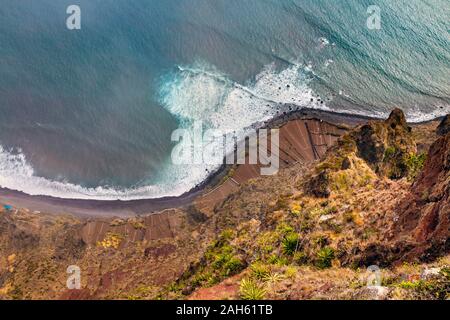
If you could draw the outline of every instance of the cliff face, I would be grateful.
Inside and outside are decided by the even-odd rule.
[[[448,273],[447,259],[436,265],[435,278],[426,280],[420,274],[430,272],[418,267],[405,276],[401,267],[394,267],[406,262],[423,260],[419,253],[420,243],[409,238],[401,238],[396,231],[399,205],[410,198],[411,184],[421,171],[426,156],[418,154],[413,136],[418,133],[407,125],[403,113],[397,108],[386,121],[373,121],[352,130],[339,139],[327,152],[321,160],[307,167],[295,165],[282,170],[276,178],[260,178],[248,182],[216,208],[213,216],[204,226],[205,230],[213,230],[219,235],[207,248],[203,258],[195,263],[168,289],[163,291],[163,297],[220,298],[247,298],[253,294],[253,298],[293,299],[324,298],[377,298],[379,293],[383,298],[446,298],[450,289],[450,277]],[[355,270],[363,270],[372,264],[389,271],[386,282],[391,284],[380,293],[367,292],[363,289],[349,289],[351,280],[363,276]],[[426,236],[434,241],[439,238],[437,233],[431,233]],[[433,257],[448,255],[448,249],[444,249]],[[449,236],[444,223],[441,232],[442,236]],[[423,288],[407,291],[403,287]],[[417,179],[427,175],[426,168]],[[439,214],[446,213],[437,207]],[[426,131],[421,129],[422,139]],[[433,163],[435,159],[431,158],[427,163]]]
[[[230,173],[232,188],[217,188],[207,191],[188,208],[166,210],[157,214],[127,219],[81,219],[64,215],[57,216],[20,210],[0,210],[0,299],[152,299],[156,298],[175,299],[237,299],[358,299],[447,298],[450,293],[449,202],[450,134],[444,120],[437,131],[443,135],[428,148],[437,125],[431,124],[409,127],[402,112],[395,109],[386,121],[370,121],[351,130],[333,129],[319,120],[295,120],[288,123],[281,136],[282,166],[276,176],[259,176],[246,165]],[[385,287],[373,293],[366,288],[366,267],[376,265],[382,269]],[[68,265],[78,265],[81,269],[82,290],[68,290],[65,285]],[[418,153],[414,137],[420,137],[420,150],[428,153],[427,157]],[[403,262],[427,262],[406,267]]]
[[[344,177],[354,182],[365,176],[369,177],[372,171],[381,179],[393,181],[404,178],[412,183],[405,193],[396,195],[397,200],[393,214],[389,216],[386,205],[379,208],[386,213],[380,220],[386,222],[379,230],[380,235],[384,233],[388,241],[380,237],[380,243],[357,249],[352,259],[364,264],[377,263],[390,263],[402,260],[415,260],[430,261],[450,251],[449,230],[450,211],[449,200],[450,176],[450,125],[448,116],[439,124],[436,131],[438,138],[429,148],[428,153],[418,153],[412,130],[407,124],[402,111],[396,108],[386,121],[373,121],[356,128],[341,138],[335,147],[330,148],[322,162],[316,166],[316,173],[304,183],[306,192],[317,197],[328,197]],[[371,170],[360,165],[357,169],[355,159],[361,159]],[[351,173],[352,167],[358,171]]]
[[[396,224],[396,231],[399,235],[399,237],[406,238],[418,243],[417,254],[422,254],[422,259],[431,259],[449,250],[450,246],[450,136],[450,125],[447,116],[441,123],[438,128],[438,134],[442,135],[439,139],[432,144],[429,150],[426,162],[423,169],[411,187],[410,193],[403,201],[398,209],[399,218]]]
[[[444,136],[449,133],[450,133],[450,115],[446,115],[448,116],[445,116],[439,125],[437,129],[437,134],[443,136]]]

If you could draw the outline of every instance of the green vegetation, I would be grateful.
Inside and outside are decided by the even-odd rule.
[[[267,291],[266,290],[263,285],[262,285],[255,281],[251,279],[243,279],[240,284],[240,297],[244,300],[260,300],[264,299],[265,296]]]
[[[439,274],[434,276],[430,279],[422,279],[410,281],[404,280],[399,283],[392,285],[394,286],[414,293],[415,298],[422,299],[437,299],[442,300],[450,298],[450,267],[445,267],[440,270]]]
[[[133,300],[140,300],[147,299],[151,298],[153,293],[157,290],[157,288],[150,286],[141,286],[137,288],[134,291],[129,294],[125,294],[121,297],[122,299]]]
[[[415,154],[413,153],[409,154],[405,154],[399,151],[392,147],[388,147],[385,151],[384,158],[384,162],[389,164],[388,171],[388,177],[391,179],[399,179],[406,176],[409,181],[414,180],[423,168],[426,158],[426,153]]]
[[[289,234],[294,232],[294,228],[291,226],[285,223],[281,223],[277,226],[276,231],[279,232],[281,235],[285,236]]]
[[[223,184],[224,183],[229,179],[235,174],[235,168],[234,167],[230,168],[226,174],[226,176],[225,174],[221,180],[220,184]]]
[[[296,278],[297,272],[297,268],[292,266],[287,266],[284,273],[285,275],[285,277],[291,279],[291,280]]]
[[[394,147],[390,146],[388,147],[387,147],[384,153],[384,161],[388,160],[393,158],[396,152],[396,149]]]
[[[206,257],[211,264],[211,267],[222,276],[228,276],[236,274],[240,271],[245,267],[243,263],[239,258],[234,255],[234,248],[226,242],[219,241],[211,248],[206,252]]]
[[[412,154],[407,158],[405,162],[408,169],[408,180],[412,181],[413,180],[415,179],[422,169],[426,160],[426,155],[425,153],[421,153],[419,154]]]
[[[317,254],[316,265],[318,268],[323,269],[330,268],[332,265],[332,261],[335,257],[335,253],[333,249],[329,247],[325,247],[321,249],[320,249]]]
[[[281,281],[283,278],[284,280],[284,275],[274,272],[272,272],[263,278],[264,282],[273,283],[275,283]]]
[[[419,281],[404,281],[400,282],[397,286],[403,289],[411,290],[415,290],[424,289],[426,285],[426,282],[422,280],[417,280]]]
[[[241,260],[235,257],[232,257],[224,264],[222,274],[224,276],[233,275],[237,273],[243,269],[244,267],[244,265]]]
[[[260,262],[254,262],[250,267],[251,272],[253,277],[258,280],[262,280],[266,278],[270,273],[270,268],[266,265]]]
[[[293,257],[293,262],[297,264],[298,265],[302,265],[307,263],[308,261],[308,256],[303,252],[296,251]]]
[[[141,221],[135,220],[136,221],[131,221],[131,225],[136,229],[140,229],[142,230],[146,229],[146,228],[145,224]]]
[[[205,254],[205,261],[199,262],[195,269],[183,274],[181,283],[174,283],[172,289],[169,285],[168,292],[180,293],[180,288],[190,287],[194,289],[201,286],[211,286],[220,282],[225,278],[236,274],[243,270],[246,266],[245,262],[236,254],[236,250],[229,242],[235,237],[235,233],[233,230],[227,229],[218,236],[217,240],[213,241],[206,251]]]
[[[123,237],[121,234],[110,232],[108,232],[103,240],[97,242],[97,246],[99,246],[105,248],[112,248],[117,249],[119,248],[121,243],[122,243]]]
[[[299,237],[298,234],[294,233],[289,233],[291,234],[286,235],[282,242],[282,245],[283,253],[289,256],[293,256],[296,251],[298,246],[299,241]]]
[[[321,249],[329,243],[329,240],[327,236],[325,235],[317,235],[319,236],[315,236],[313,240],[312,240],[314,244],[318,245]]]
[[[339,210],[334,206],[330,206],[329,207],[328,202],[325,202],[321,204],[321,207],[317,207],[312,209],[310,213],[314,216],[320,216],[332,214],[336,213]]]
[[[274,265],[282,266],[287,265],[290,263],[286,257],[279,257],[278,255],[274,254],[268,257],[267,262],[268,263]]]

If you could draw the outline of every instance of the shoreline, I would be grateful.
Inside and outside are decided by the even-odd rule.
[[[78,199],[61,198],[43,195],[30,195],[23,192],[0,187],[0,203],[9,205],[16,209],[27,209],[33,212],[38,213],[43,212],[51,214],[70,214],[81,217],[130,217],[138,215],[145,215],[171,208],[182,208],[191,205],[196,198],[201,195],[211,187],[218,186],[221,180],[226,174],[230,166],[224,164],[212,173],[200,184],[188,191],[178,196],[132,200],[100,200]],[[314,109],[303,108],[299,109],[296,105],[287,105],[290,111],[278,115],[270,120],[261,122],[253,125],[258,128],[279,128],[286,124],[290,121],[298,119],[317,119],[321,121],[327,122],[335,126],[346,128],[355,126],[368,121],[379,119],[374,117]],[[438,118],[432,120],[424,121],[420,123],[413,123],[412,125],[427,123],[438,120]]]

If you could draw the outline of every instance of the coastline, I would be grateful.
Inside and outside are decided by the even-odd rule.
[[[165,209],[186,207],[192,204],[195,200],[210,188],[217,187],[222,179],[227,173],[230,166],[222,165],[219,169],[214,172],[204,181],[199,185],[179,196],[134,200],[125,201],[121,200],[97,200],[75,199],[59,198],[50,196],[36,195],[29,195],[23,192],[0,187],[0,204],[7,204],[11,206],[15,209],[26,209],[36,213],[43,212],[53,214],[70,214],[81,217],[128,217],[151,214]],[[313,119],[323,121],[335,126],[344,128],[346,129],[377,118],[359,115],[314,109],[303,108],[299,110],[297,106],[289,106],[291,111],[281,114],[270,120],[255,125],[256,127],[265,128],[279,128],[294,120],[303,119]],[[432,122],[438,119],[426,121],[422,123]]]

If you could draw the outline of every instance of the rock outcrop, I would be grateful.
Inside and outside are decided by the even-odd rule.
[[[358,130],[353,133],[353,137],[356,142],[358,156],[366,161],[374,170],[378,174],[386,176],[390,178],[397,179],[402,178],[408,175],[408,167],[407,162],[409,157],[416,154],[417,150],[416,145],[410,133],[412,129],[407,125],[404,113],[399,109],[394,109],[386,121],[371,122],[363,126]]]
[[[330,173],[351,169],[354,163],[351,159],[358,158],[363,160],[369,168],[380,177],[387,177],[391,179],[399,179],[414,176],[417,170],[416,165],[417,151],[417,147],[411,133],[411,128],[407,125],[404,113],[399,109],[394,109],[387,120],[383,121],[371,121],[354,129],[343,136],[338,140],[337,144],[328,150],[320,164],[316,166],[315,174],[304,182],[304,190],[307,194],[319,197],[329,197],[330,184],[334,184]],[[361,170],[361,164],[358,169]]]
[[[406,197],[398,208],[399,218],[396,224],[396,232],[400,237],[409,238],[413,241],[419,243],[416,254],[421,254],[423,259],[431,259],[435,256],[450,249],[450,131],[447,134],[439,138],[430,148],[426,162],[422,171],[411,187],[410,195]],[[438,129],[441,133],[445,131],[445,119]]]
[[[444,136],[450,132],[450,115],[446,115],[448,116],[445,116],[439,125],[437,129],[437,134],[443,136]]]

